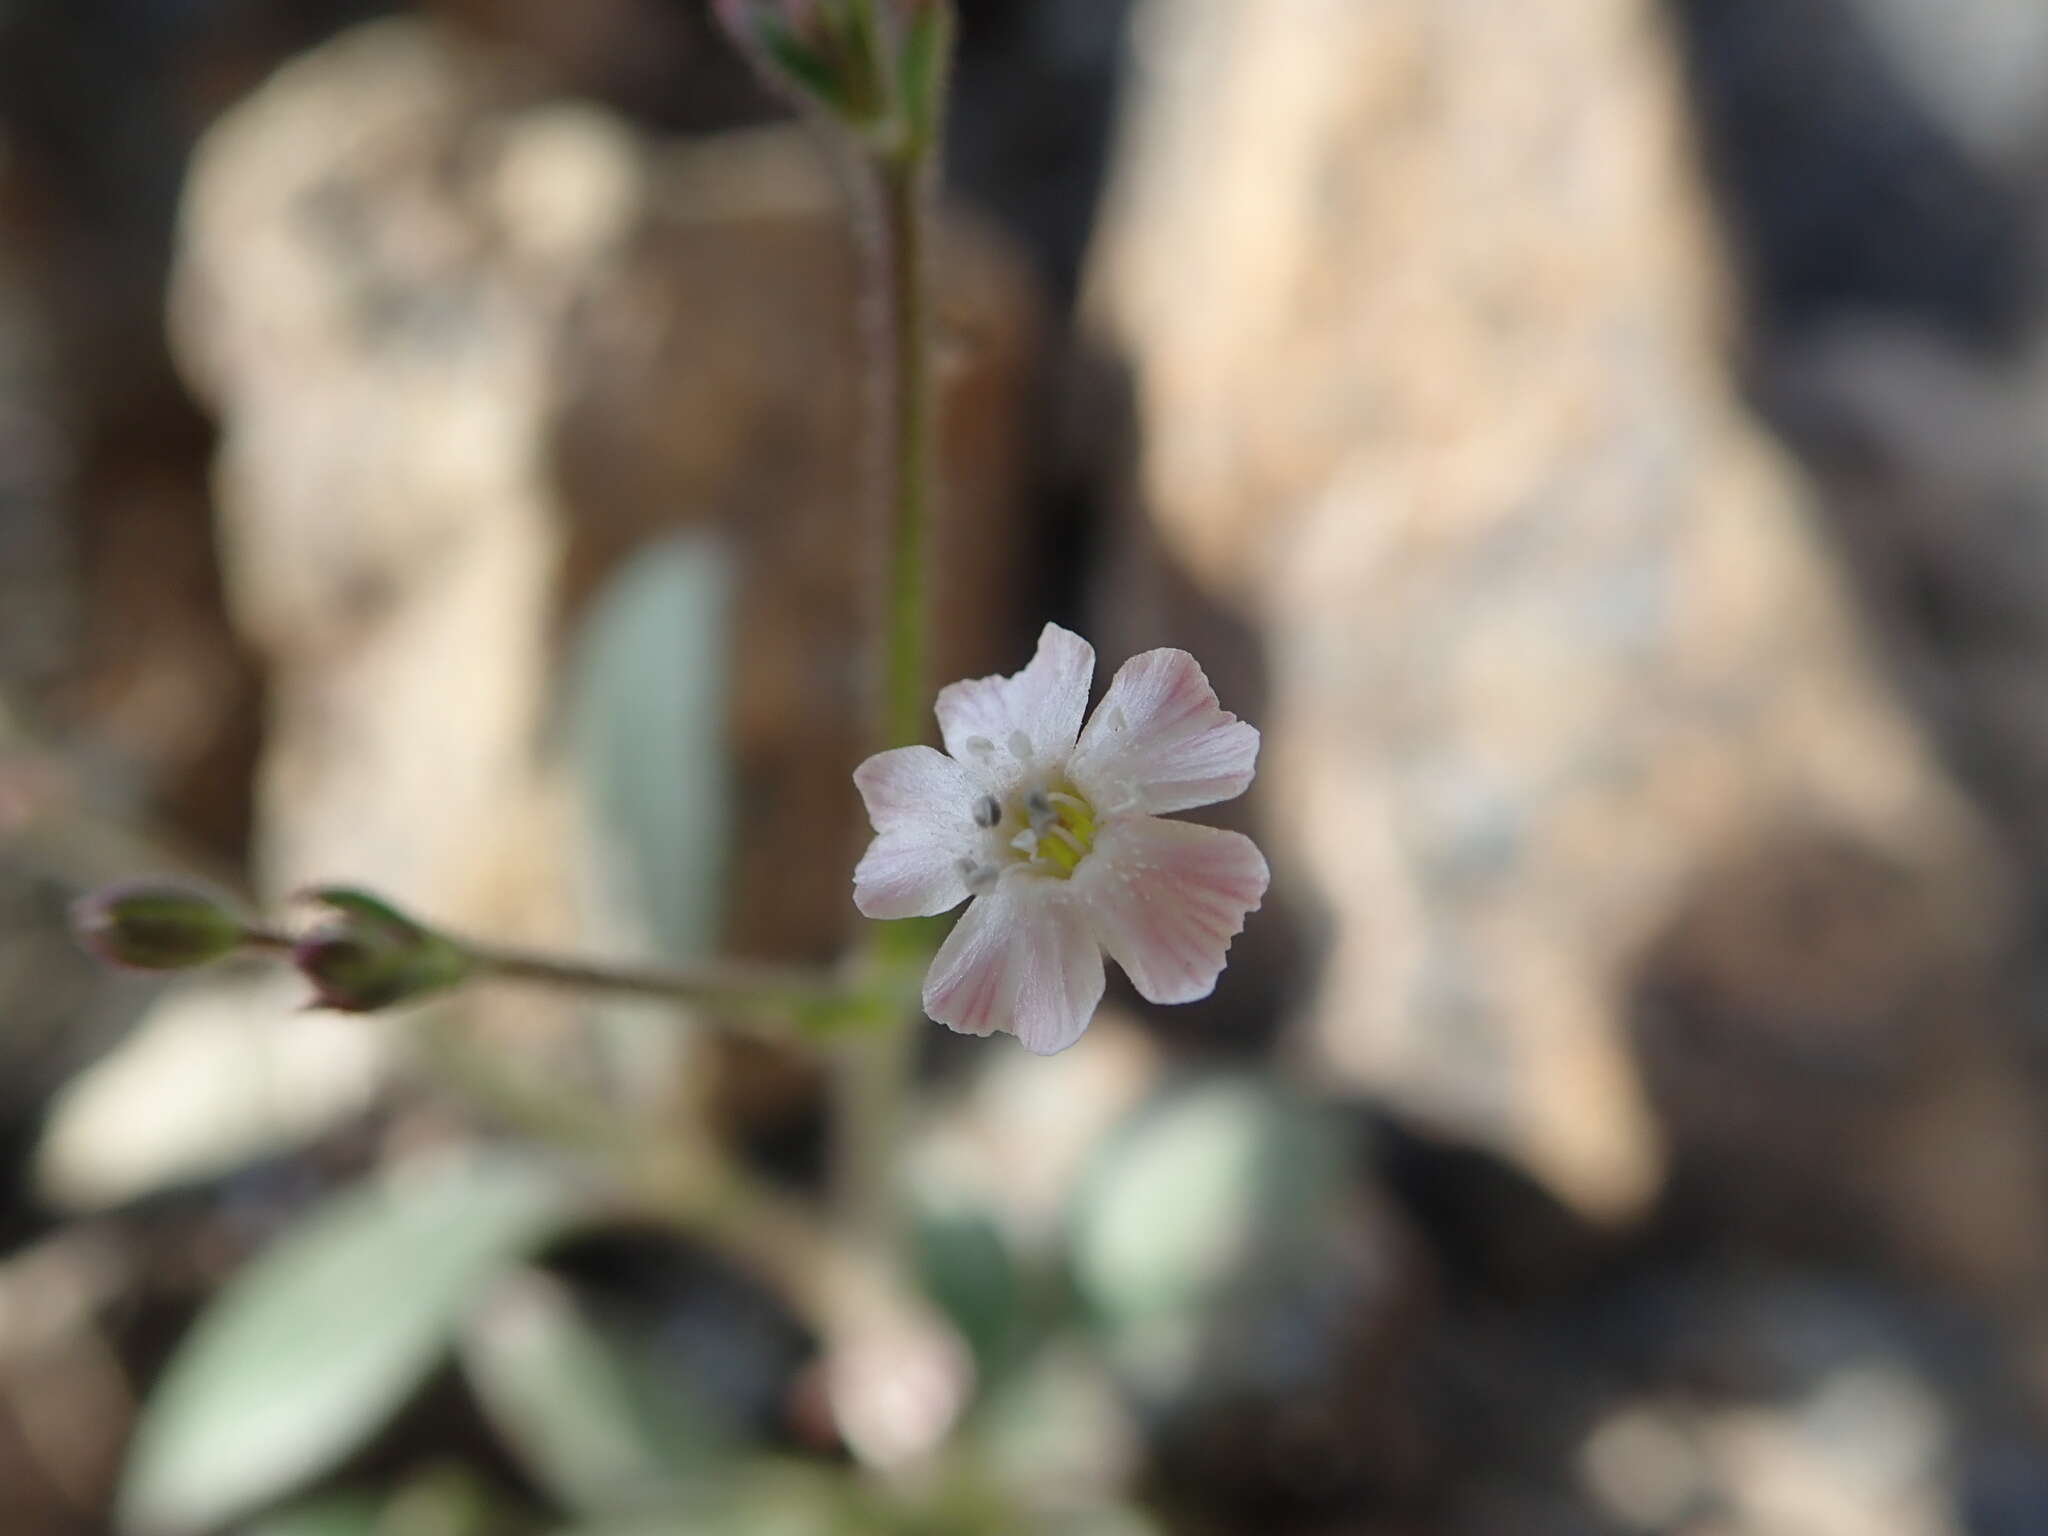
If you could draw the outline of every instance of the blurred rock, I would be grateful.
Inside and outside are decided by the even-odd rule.
[[[552,116],[462,155],[463,137],[510,89],[489,61],[410,28],[390,25],[352,34],[287,66],[202,141],[188,186],[173,302],[174,341],[187,377],[223,418],[216,482],[230,599],[240,628],[269,668],[270,714],[260,789],[260,885],[272,896],[321,876],[386,888],[438,916],[532,937],[563,921],[561,808],[534,754],[542,723],[556,528],[538,451],[552,326],[591,261],[623,234],[631,167],[600,126]],[[569,157],[563,206],[544,211],[518,199],[551,169]]]
[[[1675,1151],[1674,1207],[1687,1231],[1716,1233],[1716,1240],[1847,1262],[1878,1261],[2012,1319],[2033,1312],[2048,1281],[2048,1147],[2041,1136],[2038,1103],[2018,1051],[2012,936],[1996,910],[1971,910],[1916,866],[1808,829],[1760,827],[1704,869],[1645,960],[1638,999],[1638,1039],[1647,1080]]]
[[[1965,36],[1971,16],[2014,7],[2001,0],[1976,0],[1930,8],[1911,0],[1673,0],[1669,8],[1685,42],[1704,151],[1714,171],[1755,314],[1768,328],[1790,330],[1882,310],[1941,326],[1987,350],[2006,343],[2038,287],[2037,218],[2021,201],[2023,171],[1972,153],[1910,79],[1903,29],[1967,58],[1981,42]],[[2020,82],[2028,69],[2023,49],[2002,56],[1999,73],[2018,64]],[[2006,90],[1987,79],[1980,106],[1992,106]],[[1902,25],[1872,25],[1882,11]]]
[[[643,219],[615,268],[586,294],[562,340],[553,449],[573,522],[562,575],[572,609],[630,549],[664,528],[696,524],[724,531],[740,572],[730,730],[738,795],[729,934],[742,952],[829,956],[848,928],[847,877],[866,836],[848,766],[870,751],[864,720],[870,680],[863,635],[881,550],[863,512],[857,253],[845,223],[843,195],[807,134],[781,127],[671,147],[651,165]],[[938,523],[934,623],[936,680],[1015,669],[1020,596],[1030,580],[1020,494],[1027,471],[1022,426],[1037,335],[1036,298],[1018,258],[985,227],[957,219],[944,227],[933,265],[942,328],[943,462],[952,512]]]
[[[12,689],[47,682],[65,659],[76,616],[61,521],[61,494],[74,468],[75,445],[54,407],[55,340],[26,263],[16,257],[16,220],[7,218],[11,147],[0,133],[0,237],[8,247],[0,257],[0,683]]]
[[[274,892],[316,876],[375,884],[440,920],[553,943],[577,937],[569,874],[578,857],[571,795],[547,749],[557,636],[633,551],[680,526],[724,529],[741,573],[732,731],[742,792],[734,841],[745,851],[731,932],[744,950],[827,953],[846,929],[857,810],[846,771],[859,754],[861,577],[872,557],[855,490],[854,254],[836,193],[808,142],[789,133],[657,150],[596,109],[539,104],[515,64],[452,33],[387,22],[344,35],[282,70],[202,143],[188,191],[173,305],[180,363],[223,420],[217,484],[233,606],[270,673],[270,728],[262,774],[261,883]],[[947,667],[1000,655],[1004,605],[983,603],[1014,536],[1015,403],[1031,354],[1031,294],[1014,261],[984,237],[960,234],[939,266],[954,345],[946,454],[960,501],[978,513],[943,615]]]
[[[1170,1504],[1211,1515],[1229,1510],[1267,1530],[1304,1515],[1399,1503],[1414,1496],[1434,1471],[1410,1371],[1434,1320],[1426,1262],[1395,1208],[1356,1165],[1350,1136],[1338,1115],[1252,1079],[1212,1078],[1168,1083],[1094,1150],[1069,1208],[1073,1283],[1109,1365],[1151,1429]]]
[[[1297,0],[1254,7],[1156,0],[1138,13],[1139,81],[1093,287],[1095,315],[1135,371],[1142,496],[1170,553],[1206,592],[1262,629],[1275,688],[1259,794],[1278,847],[1330,909],[1331,950],[1312,1024],[1319,1060],[1417,1116],[1502,1149],[1584,1210],[1612,1216],[1639,1208],[1661,1178],[1662,1144],[1628,1057],[1624,1016],[1636,956],[1729,841],[1788,823],[1847,839],[1913,874],[1937,912],[1975,915],[2001,900],[1976,826],[1873,671],[1799,484],[1738,407],[1723,368],[1724,297],[1693,166],[1671,46],[1648,0],[1533,9],[1508,29],[1474,8]],[[1938,953],[1956,923],[1897,940]]]
[[[1678,1266],[1637,1265],[1558,1308],[1516,1313],[1483,1306],[1454,1311],[1424,1347],[1425,1410],[1446,1447],[1439,1513],[1425,1528],[1472,1536],[1501,1532],[1658,1533],[1662,1536],[1947,1536],[2036,1530],[2043,1507],[2039,1424],[2016,1389],[2025,1366],[1994,1332],[1910,1287],[1893,1290],[1861,1273],[1743,1261],[1727,1265],[1691,1255]]]
[[[2010,359],[1987,358],[1929,327],[1874,316],[1778,344],[1766,355],[1769,401],[1806,452],[1829,496],[1835,524],[1902,675],[1949,749],[1957,770],[2007,833],[2037,881],[2048,875],[2048,710],[2038,681],[2048,654],[2048,464],[2038,427],[2048,406],[2048,350],[2037,335]]]
[[[2048,149],[2048,10],[2033,0],[1954,0],[1935,8],[1919,0],[1853,0],[1853,9],[1875,35],[1912,89],[1952,134],[1991,165],[2016,171],[2036,164]]]

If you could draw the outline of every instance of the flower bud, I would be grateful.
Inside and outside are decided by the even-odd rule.
[[[316,989],[312,1006],[351,1012],[369,1012],[417,1001],[460,984],[471,972],[471,959],[460,946],[365,892],[341,887],[322,887],[307,893],[308,898],[327,909],[328,916],[293,944],[292,961]]]
[[[787,93],[856,128],[866,127],[882,114],[881,72],[872,9],[852,0],[715,0],[716,11],[725,28],[769,81]]]
[[[227,906],[200,890],[172,883],[133,882],[108,887],[79,899],[71,908],[71,927],[81,945],[100,958],[121,967],[144,970],[179,970],[206,964],[240,948],[251,936],[247,924]]]

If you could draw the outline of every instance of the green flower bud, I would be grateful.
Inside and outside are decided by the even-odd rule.
[[[902,0],[714,0],[715,10],[728,31],[770,83],[858,132],[872,132],[894,116],[887,96],[889,29],[894,23],[892,8]]]
[[[252,936],[245,921],[220,901],[193,887],[157,882],[129,882],[105,888],[79,899],[71,908],[71,928],[82,946],[103,960],[125,968],[156,971],[187,969],[208,963],[239,949]]]
[[[324,887],[307,892],[307,898],[328,909],[328,917],[293,944],[293,962],[316,989],[312,1006],[351,1012],[369,1012],[414,1002],[463,983],[472,969],[470,957],[458,944],[408,917],[377,897],[347,887]]]

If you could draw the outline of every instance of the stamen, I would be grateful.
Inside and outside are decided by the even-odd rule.
[[[1008,746],[1012,756],[1022,763],[1027,763],[1032,760],[1034,753],[1030,738],[1019,728],[1011,732],[1008,739]]]
[[[1027,797],[1025,803],[1032,831],[1042,837],[1055,826],[1057,819],[1050,801],[1044,790],[1032,790]]]
[[[994,866],[978,862],[972,858],[963,856],[956,862],[956,867],[971,893],[978,895],[992,888],[997,882],[1000,872]]]
[[[1057,824],[1053,829],[1053,835],[1072,849],[1077,858],[1090,852],[1090,845],[1078,836],[1064,824]],[[1048,845],[1052,839],[1045,839],[1041,846]]]
[[[994,795],[985,795],[976,803],[973,814],[976,825],[984,829],[993,828],[1001,818],[1002,811],[1000,803]]]
[[[1057,820],[1062,827],[1069,830],[1078,838],[1083,851],[1092,848],[1097,829],[1097,821],[1092,807],[1079,797],[1055,791],[1048,797],[1056,806]]]
[[[1039,847],[1038,862],[1052,866],[1053,871],[1062,876],[1070,876],[1078,866],[1086,851],[1061,829],[1060,837],[1043,839]]]
[[[1026,828],[1015,835],[1010,842],[1010,846],[1021,852],[1028,858],[1035,856],[1039,845],[1038,833]]]

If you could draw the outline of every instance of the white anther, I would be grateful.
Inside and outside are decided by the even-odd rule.
[[[963,744],[969,753],[979,758],[987,758],[993,756],[995,749],[994,743],[987,737],[979,735],[967,737]]]
[[[1035,857],[1039,840],[1038,833],[1026,828],[1015,835],[1010,842],[1010,846],[1022,853],[1028,858]]]
[[[1008,738],[1008,745],[1011,755],[1020,762],[1029,762],[1035,754],[1029,737],[1019,728],[1011,732]]]
[[[975,803],[974,820],[977,826],[986,829],[993,828],[1000,821],[1002,813],[1001,805],[994,795],[985,795]]]

